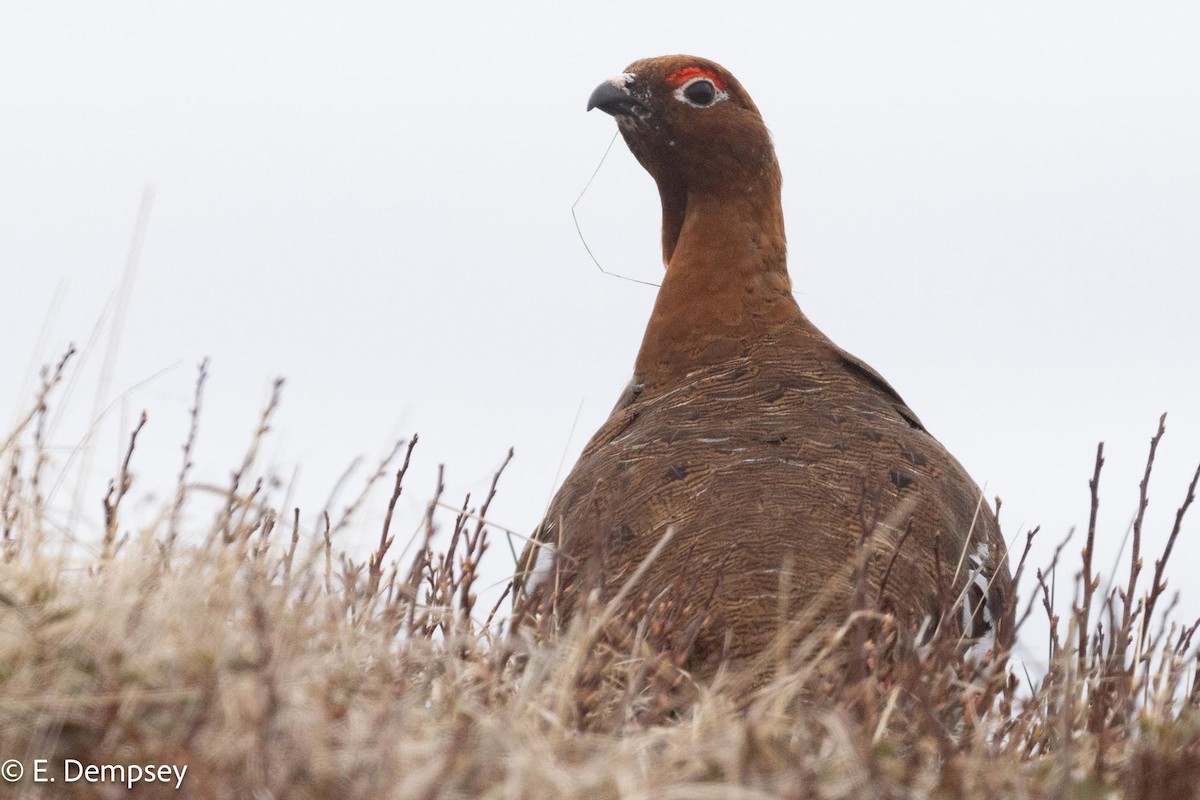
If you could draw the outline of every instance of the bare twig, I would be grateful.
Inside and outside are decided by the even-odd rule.
[[[1182,504],[1177,510],[1174,523],[1161,557],[1155,561],[1155,570],[1151,589],[1146,601],[1144,616],[1148,621],[1152,616],[1156,603],[1165,590],[1167,583],[1164,577],[1166,565],[1169,559],[1181,529],[1184,517],[1194,500],[1197,485],[1200,480],[1200,466],[1198,466],[1188,487],[1186,495]],[[1144,629],[1141,638],[1144,642],[1146,633]]]
[[[234,540],[233,516],[239,506],[246,508],[250,503],[242,500],[238,497],[238,490],[243,477],[248,473],[255,461],[265,435],[269,432],[272,418],[279,405],[284,380],[278,377],[273,383],[270,398],[260,414],[259,421],[241,465],[232,474],[230,484],[225,493],[226,499],[225,507],[209,535],[209,543],[219,534],[227,545]]]
[[[105,530],[102,543],[102,558],[107,560],[115,554],[114,543],[119,522],[119,510],[121,502],[131,487],[132,480],[128,469],[136,444],[137,437],[147,422],[147,413],[143,410],[138,423],[130,437],[129,443],[116,483],[110,481],[108,491],[103,501],[105,521]]]
[[[187,492],[187,478],[192,466],[192,455],[198,431],[198,426],[204,387],[207,379],[208,359],[204,358],[199,365],[192,407],[189,414],[190,420],[188,434],[183,448],[183,459],[177,482],[176,494],[169,522],[166,546],[169,551],[178,536],[180,519]]]
[[[1166,413],[1160,416],[1157,430],[1152,438],[1143,476],[1139,486],[1139,496],[1138,509],[1132,527],[1132,546],[1129,578],[1125,592],[1119,631],[1114,631],[1115,656],[1123,662],[1130,630],[1133,620],[1133,605],[1137,584],[1143,565],[1141,551],[1143,522],[1149,503],[1148,488],[1157,448],[1165,432]]]
[[[389,533],[395,507],[402,492],[402,484],[410,463],[412,452],[419,438],[415,433],[409,442],[402,465],[397,471],[392,495],[389,500],[380,536],[379,546],[370,558],[368,595],[374,597],[378,589],[382,571],[383,561],[395,538]]]
[[[1102,441],[1097,448],[1093,475],[1089,482],[1091,502],[1086,542],[1082,554],[1082,596],[1075,612],[1079,638],[1078,651],[1078,665],[1081,672],[1086,661],[1089,638],[1090,615],[1093,595],[1099,584],[1099,575],[1094,575],[1092,569],[1099,501],[1099,479],[1104,462],[1103,453],[1104,445]]]

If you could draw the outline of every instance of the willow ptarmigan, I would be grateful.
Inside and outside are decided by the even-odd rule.
[[[594,91],[587,104],[613,116],[628,147],[657,183],[662,205],[662,249],[666,270],[628,388],[567,477],[520,561],[514,619],[565,618],[593,591],[610,600],[640,567],[643,572],[625,598],[665,599],[706,621],[693,642],[692,666],[704,672],[724,658],[742,662],[768,647],[783,616],[802,616],[806,604],[822,602],[821,616],[834,619],[848,608],[855,590],[853,566],[868,538],[882,555],[866,568],[883,608],[917,627],[957,601],[957,611],[945,618],[976,654],[1012,644],[1012,588],[1004,542],[979,488],[878,372],[831,342],[801,313],[790,288],[781,200],[781,175],[768,130],[751,98],[731,74],[714,62],[686,55],[639,60]],[[787,564],[789,608],[781,609],[781,571]],[[670,527],[674,533],[654,560],[646,559]]]

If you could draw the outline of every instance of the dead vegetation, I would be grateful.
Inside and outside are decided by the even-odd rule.
[[[1200,695],[1195,622],[1178,620],[1165,578],[1200,476],[1192,478],[1147,586],[1142,546],[1150,477],[1164,422],[1151,441],[1125,576],[1105,581],[1093,564],[1104,448],[1097,450],[1086,539],[1075,567],[1064,542],[1052,563],[1027,575],[1018,619],[1045,613],[1051,628],[1049,670],[1034,680],[1014,662],[963,663],[948,636],[920,642],[873,606],[868,591],[847,620],[806,620],[769,651],[770,677],[750,683],[732,670],[699,687],[682,671],[688,632],[674,629],[677,610],[647,601],[641,618],[625,618],[602,606],[585,610],[563,632],[535,626],[511,636],[503,623],[508,602],[482,609],[476,597],[483,558],[508,558],[499,529],[485,520],[501,473],[482,502],[443,500],[440,480],[416,542],[397,542],[391,526],[417,437],[398,444],[368,480],[392,485],[376,551],[360,562],[340,551],[339,536],[368,492],[313,537],[301,532],[299,510],[276,507],[254,458],[278,401],[277,385],[245,458],[232,475],[215,516],[197,530],[183,511],[195,489],[188,480],[206,373],[201,371],[178,483],[158,523],[136,531],[123,523],[122,506],[130,498],[138,425],[103,503],[102,540],[90,555],[63,551],[46,505],[48,457],[43,425],[69,357],[46,371],[32,410],[0,445],[0,760],[16,758],[25,768],[22,779],[0,785],[0,797],[381,798],[493,797],[498,798],[1184,798],[1200,796]],[[62,779],[68,758],[84,764],[188,765],[181,789],[166,783],[104,784]],[[33,782],[33,759],[46,759],[54,784]],[[1060,600],[1072,575],[1076,584],[1071,603]]]

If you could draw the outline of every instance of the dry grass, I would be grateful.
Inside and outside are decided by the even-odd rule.
[[[48,370],[32,413],[0,445],[0,759],[20,759],[26,776],[0,790],[13,797],[379,798],[633,798],[1183,798],[1200,796],[1200,691],[1193,623],[1175,622],[1165,587],[1167,561],[1197,487],[1194,479],[1148,585],[1142,580],[1142,523],[1157,434],[1150,449],[1128,576],[1105,590],[1092,565],[1102,451],[1097,454],[1091,517],[1071,606],[1056,608],[1048,581],[1074,572],[1066,563],[1037,572],[1020,613],[1049,614],[1053,635],[1050,669],[1036,686],[999,664],[961,664],[954,643],[936,638],[921,648],[866,603],[848,619],[808,628],[804,637],[781,639],[771,681],[748,686],[732,673],[698,687],[680,670],[670,612],[627,621],[596,608],[563,632],[501,634],[503,610],[477,606],[477,575],[495,528],[484,523],[491,494],[477,507],[464,500],[451,528],[435,539],[435,497],[421,539],[407,549],[394,547],[390,524],[416,438],[394,451],[371,481],[395,480],[377,550],[360,563],[337,551],[338,529],[350,522],[327,518],[323,536],[301,536],[297,511],[278,509],[264,499],[254,457],[278,398],[264,409],[259,430],[212,520],[196,530],[181,511],[195,488],[188,483],[194,423],[175,491],[159,523],[131,532],[122,521],[137,433],[104,502],[103,539],[93,556],[64,555],[44,502],[47,460],[42,424],[64,366]],[[188,766],[180,792],[171,783],[93,784],[63,780],[67,758],[86,764]],[[32,782],[32,764],[43,757],[56,784]]]

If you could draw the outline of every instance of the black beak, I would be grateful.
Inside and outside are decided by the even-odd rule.
[[[597,108],[604,112],[614,116],[632,114],[635,109],[645,109],[644,105],[624,89],[616,86],[610,81],[605,81],[596,88],[588,99],[587,111]]]

